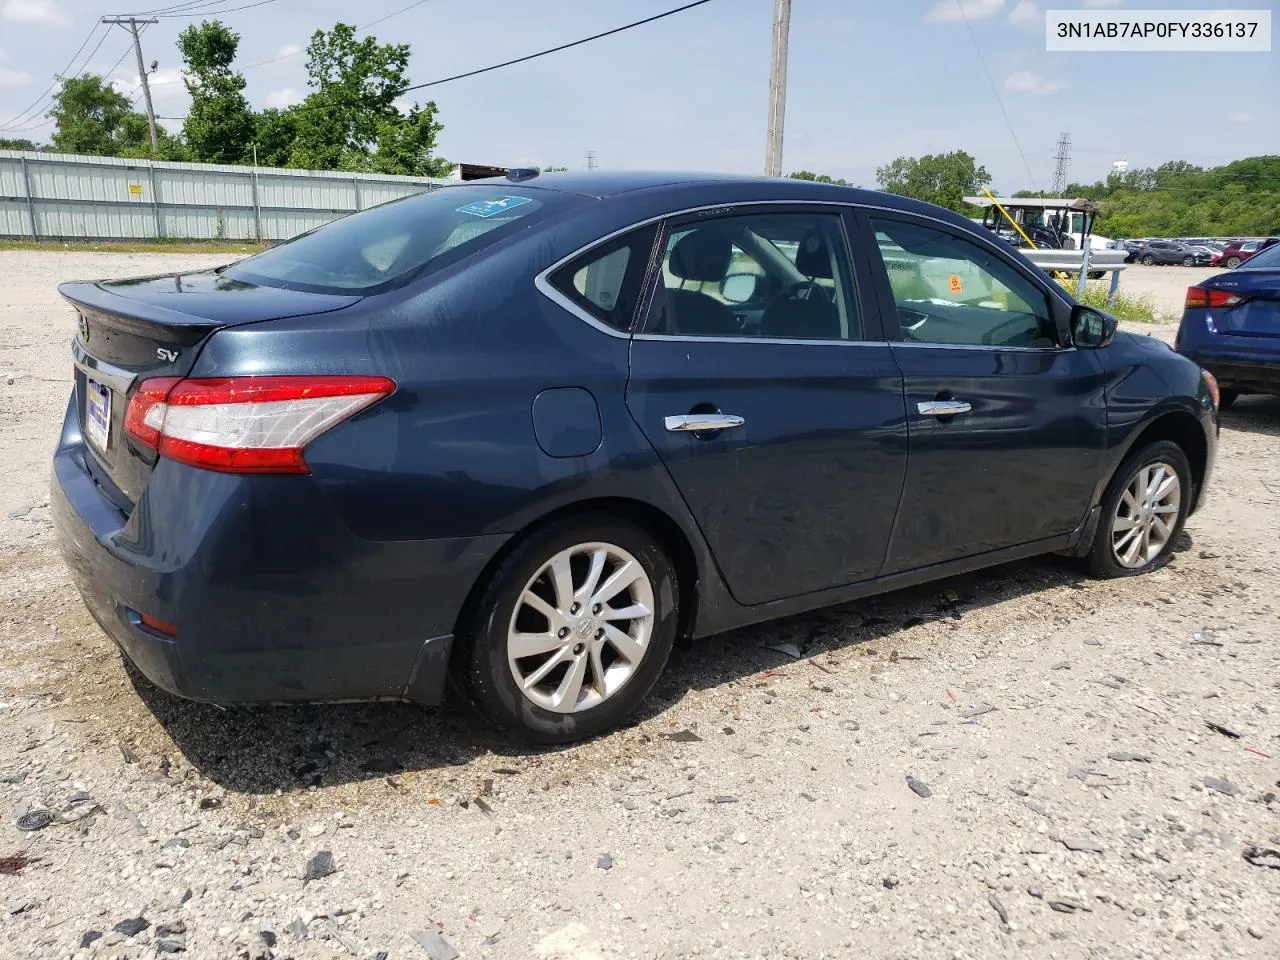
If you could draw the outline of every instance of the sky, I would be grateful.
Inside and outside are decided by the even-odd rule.
[[[792,0],[783,172],[808,169],[874,187],[876,168],[896,158],[965,149],[990,171],[998,191],[1048,187],[1060,132],[1072,135],[1071,182],[1103,179],[1117,159],[1137,168],[1178,159],[1209,167],[1254,154],[1280,154],[1280,38],[1271,53],[1046,53],[1044,8],[1280,9],[1278,0],[844,0]],[[436,101],[444,127],[438,151],[450,160],[484,164],[583,167],[589,150],[602,168],[687,169],[751,173],[763,172],[774,0],[713,0],[689,11],[538,60],[433,87],[415,96]],[[411,44],[410,75],[416,83],[439,79],[597,33],[681,5],[678,0],[427,0],[370,28],[380,40]],[[137,9],[106,6],[113,0],[0,0],[0,127],[25,110],[65,67],[107,75],[130,96],[138,92],[136,64],[125,28],[99,28],[78,58],[71,58],[101,16],[175,7],[184,0],[142,0]],[[304,48],[312,31],[342,21],[363,25],[408,6],[411,0],[202,0],[241,36],[239,59],[255,107],[295,103],[307,93]],[[192,18],[165,17],[142,36],[144,58],[159,64],[151,80],[157,115],[180,119],[187,105],[175,40]],[[52,127],[41,112],[0,136],[46,140]],[[959,11],[962,2],[973,29],[972,40]]]

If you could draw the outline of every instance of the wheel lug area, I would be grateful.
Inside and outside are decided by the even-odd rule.
[[[581,608],[580,604],[576,602],[571,605],[570,612],[571,614],[575,615],[579,613]]]
[[[598,640],[604,637],[605,632],[603,628],[598,628],[595,633],[595,638]]]
[[[564,639],[568,636],[570,632],[567,627],[563,627],[559,629],[557,634],[560,639]]]
[[[592,607],[592,612],[593,616],[598,616],[602,611],[602,605],[598,604],[594,604]]]
[[[585,649],[585,645],[581,643],[577,643],[573,648],[573,655],[581,655]]]

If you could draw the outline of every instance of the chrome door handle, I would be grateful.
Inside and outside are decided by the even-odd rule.
[[[956,400],[937,400],[933,401],[918,402],[917,408],[920,415],[924,416],[945,417],[968,413],[973,409],[968,402]]]
[[[739,416],[715,413],[692,414],[669,416],[665,417],[665,429],[670,432],[709,432],[735,428],[744,425],[745,421],[743,417]]]

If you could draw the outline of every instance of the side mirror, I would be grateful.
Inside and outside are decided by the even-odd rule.
[[[755,295],[759,278],[757,274],[747,273],[728,274],[721,282],[720,287],[721,296],[730,303],[741,304],[750,301]]]
[[[1071,320],[1071,327],[1073,342],[1080,349],[1097,349],[1107,346],[1114,340],[1118,327],[1118,322],[1114,317],[1087,306],[1078,304],[1072,309]]]

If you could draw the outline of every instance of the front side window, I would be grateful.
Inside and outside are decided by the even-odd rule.
[[[525,192],[501,186],[461,186],[441,188],[384,204],[337,220],[226,268],[222,274],[232,279],[311,292],[366,295],[407,283],[432,262],[448,254],[481,249],[539,213],[549,203],[566,204],[565,195]]]
[[[1046,293],[1011,265],[979,245],[949,231],[913,222],[873,217],[872,224],[894,296],[904,341],[939,344],[1047,348],[1058,345],[1055,328]]]
[[[814,340],[856,340],[862,338],[862,328],[840,216],[832,214],[765,213],[705,219],[673,225],[668,235],[648,327],[650,333],[684,336]]]

